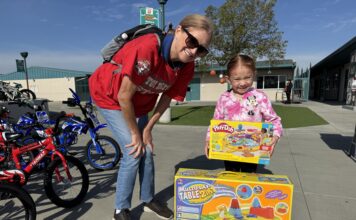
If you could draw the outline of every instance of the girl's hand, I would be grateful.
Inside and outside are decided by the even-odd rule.
[[[132,147],[132,149],[129,153],[129,155],[135,154],[132,156],[135,158],[136,158],[145,153],[145,146],[140,136],[141,135],[133,134],[131,136],[132,140],[131,143],[126,145],[127,148]]]
[[[271,149],[269,153],[270,153],[270,155],[271,157],[274,151],[274,148],[279,139],[279,137],[277,136],[273,136],[272,140],[270,142],[266,143],[267,146],[271,146]]]
[[[208,159],[209,159],[209,155],[208,157],[209,153],[209,141],[206,141],[205,146],[205,154]]]

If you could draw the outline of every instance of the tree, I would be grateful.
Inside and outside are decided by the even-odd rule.
[[[206,8],[205,13],[214,23],[214,34],[211,46],[211,53],[206,58],[206,60],[215,61],[224,66],[230,59],[232,57],[239,53],[244,53],[252,56],[255,58],[267,58],[271,61],[278,59],[283,59],[287,42],[282,39],[282,35],[283,33],[278,30],[276,21],[274,19],[274,13],[273,8],[276,4],[276,0],[227,0],[221,7],[217,8],[211,5]]]

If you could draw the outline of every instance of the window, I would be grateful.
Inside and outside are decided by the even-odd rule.
[[[257,77],[257,89],[263,89],[263,76],[259,76],[261,77]]]
[[[270,88],[278,88],[278,76],[265,76],[264,79],[264,87],[265,89]]]
[[[283,75],[279,75],[279,88],[285,88],[286,83],[287,79],[287,77]]]
[[[264,76],[261,76],[257,77],[257,88],[260,89],[265,89],[274,88],[279,89],[284,88],[286,83],[287,77],[284,75],[268,75]]]

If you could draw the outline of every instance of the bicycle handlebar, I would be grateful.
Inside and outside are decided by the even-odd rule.
[[[55,126],[53,130],[54,133],[56,134],[58,131],[59,123],[61,120],[62,119],[66,117],[67,117],[67,116],[66,112],[63,111],[62,110],[56,118],[56,121]]]

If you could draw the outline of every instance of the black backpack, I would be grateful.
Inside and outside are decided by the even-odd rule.
[[[149,33],[155,33],[159,42],[159,52],[161,47],[161,42],[163,41],[165,34],[161,29],[154,25],[150,24],[142,24],[144,25],[139,25],[132,28],[123,32],[111,40],[101,51],[102,56],[104,60],[104,63],[108,62],[112,62],[112,59],[115,54],[128,42],[136,38]]]

